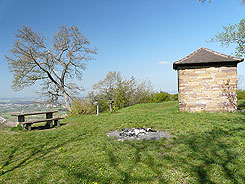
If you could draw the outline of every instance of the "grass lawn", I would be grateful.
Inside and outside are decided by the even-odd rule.
[[[176,102],[168,102],[166,103],[137,105],[123,109],[113,114],[105,113],[98,117],[94,115],[80,116],[68,119],[62,122],[67,125],[47,130],[20,131],[0,130],[0,183],[92,183],[112,183],[116,184],[125,183],[225,183],[244,183],[245,179],[245,113],[183,113],[179,112]],[[163,139],[156,141],[128,141],[120,142],[112,138],[105,135],[105,133],[114,130],[118,130],[125,127],[150,127],[158,130],[167,131],[174,137],[169,140]]]

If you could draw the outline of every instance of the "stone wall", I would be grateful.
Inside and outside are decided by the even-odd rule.
[[[195,66],[197,67],[179,68],[178,71],[179,97],[180,109],[181,111],[194,112],[206,111],[209,112],[232,111],[236,109],[237,81],[237,66],[219,66],[207,67]]]

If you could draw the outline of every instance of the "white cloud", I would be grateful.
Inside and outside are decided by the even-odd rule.
[[[156,64],[171,64],[169,62],[165,61],[161,61]]]

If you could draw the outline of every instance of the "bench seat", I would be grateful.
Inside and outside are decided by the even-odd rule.
[[[60,125],[59,120],[63,119],[65,118],[58,117],[56,118],[40,119],[36,120],[31,120],[24,122],[22,122],[18,123],[24,126],[25,126],[26,129],[31,130],[31,125],[35,123],[46,122],[47,122],[48,126],[51,127],[52,127],[52,121],[54,121],[54,126],[58,126]]]

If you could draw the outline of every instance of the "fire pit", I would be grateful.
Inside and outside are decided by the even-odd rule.
[[[171,137],[169,133],[166,131],[157,131],[153,129],[149,128],[124,128],[120,131],[112,131],[108,133],[107,132],[107,136],[114,136],[118,138],[118,140],[122,141],[125,140],[144,140],[142,139],[150,140],[154,140],[159,139],[164,137],[169,139]]]

